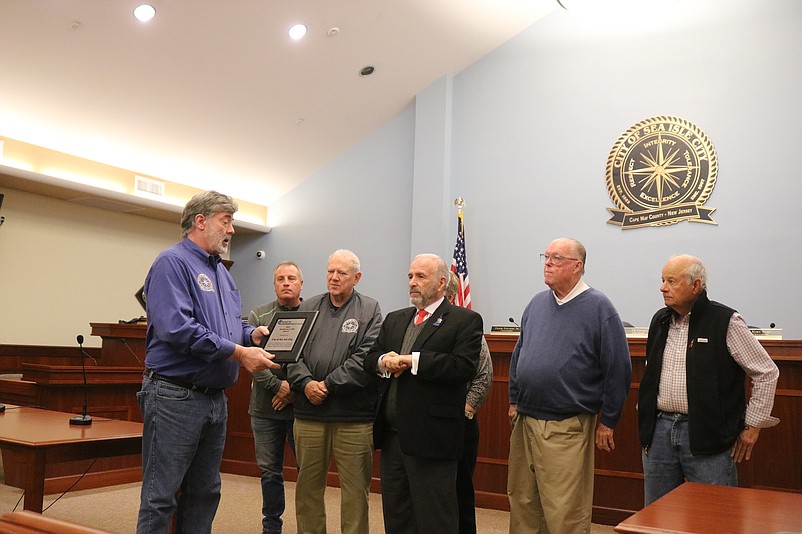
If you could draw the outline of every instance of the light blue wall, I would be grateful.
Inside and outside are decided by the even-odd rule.
[[[232,250],[232,259],[236,262],[232,271],[242,295],[244,312],[275,298],[272,283],[272,270],[279,261],[292,260],[300,265],[304,273],[303,295],[312,296],[325,291],[327,257],[338,248],[352,249],[361,260],[363,275],[356,289],[379,300],[384,312],[406,305],[406,274],[409,262],[413,164],[414,110],[411,106],[401,115],[269,207],[272,231],[261,237],[238,235]],[[256,250],[266,250],[268,258],[260,261],[255,258]]]
[[[333,248],[350,245],[361,256],[366,275],[359,288],[379,299],[385,312],[406,305],[405,275],[409,257],[423,247],[450,258],[456,224],[453,197],[464,196],[468,256],[474,308],[484,316],[486,328],[518,316],[533,293],[545,288],[537,256],[555,236],[573,236],[588,246],[586,281],[609,295],[625,321],[644,326],[662,302],[658,289],[662,265],[671,254],[696,254],[708,264],[710,296],[740,310],[749,323],[763,326],[775,321],[787,338],[802,339],[802,321],[798,307],[802,294],[797,272],[802,263],[801,212],[802,182],[796,155],[802,142],[802,3],[797,0],[701,0],[674,3],[686,11],[686,24],[647,34],[622,26],[600,32],[566,11],[557,10],[452,79],[441,80],[418,96],[419,103],[269,209],[282,220],[268,236],[235,247],[236,273],[248,307],[266,300],[272,293],[256,283],[279,258],[291,257],[302,261],[307,276],[306,295],[322,291],[324,259]],[[667,227],[626,230],[606,223],[612,203],[605,188],[605,161],[618,136],[633,124],[656,115],[674,115],[693,122],[708,134],[718,153],[718,182],[706,206],[715,208],[716,226],[685,222]],[[430,220],[444,220],[440,228],[429,228],[425,238],[412,217],[417,210]],[[256,266],[249,255],[258,248],[268,249],[271,259]],[[720,13],[703,24],[695,11],[703,8]],[[420,143],[423,138],[446,140],[430,152]],[[433,195],[445,205],[431,207]]]
[[[620,31],[615,35],[586,39],[587,28],[565,11],[557,11],[457,77],[454,86],[454,185],[470,203],[468,243],[474,303],[489,323],[505,323],[507,316],[519,314],[534,291],[544,288],[537,256],[555,236],[574,236],[588,246],[587,282],[609,294],[624,320],[644,326],[662,302],[658,289],[662,265],[670,255],[687,252],[703,258],[709,269],[709,295],[740,310],[750,324],[778,323],[792,339],[802,337],[799,304],[802,293],[796,272],[802,256],[800,235],[802,187],[794,156],[802,139],[802,100],[799,95],[802,78],[802,1],[738,2],[718,2],[722,16],[712,25],[672,31],[647,37]],[[611,203],[605,187],[605,159],[619,135],[636,122],[656,115],[675,115],[691,121],[707,132],[718,153],[719,180],[706,206],[715,207],[716,226],[685,222],[673,226],[625,231],[605,223]]]

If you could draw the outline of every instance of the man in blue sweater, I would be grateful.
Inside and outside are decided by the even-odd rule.
[[[594,441],[599,450],[610,451],[615,448],[613,430],[620,418],[630,388],[631,366],[627,341],[621,319],[609,299],[583,281],[586,253],[584,246],[575,239],[561,238],[551,243],[541,258],[544,262],[544,278],[549,290],[536,294],[525,309],[522,317],[520,337],[513,353],[510,366],[510,416],[512,427],[508,468],[508,491],[511,510],[510,533],[590,533],[594,475]]]

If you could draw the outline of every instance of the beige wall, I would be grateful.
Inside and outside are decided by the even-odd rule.
[[[5,198],[1,213],[7,221],[0,229],[0,344],[74,345],[78,334],[84,335],[86,346],[99,346],[101,339],[90,335],[90,322],[113,322],[130,319],[145,314],[133,295],[141,286],[154,257],[162,250],[181,239],[179,225],[132,215],[93,208],[10,189],[2,188]]]

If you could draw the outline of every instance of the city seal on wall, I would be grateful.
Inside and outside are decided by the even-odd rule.
[[[670,225],[685,221],[718,224],[710,218],[715,208],[704,207],[715,185],[718,170],[716,153],[706,134],[694,124],[680,118],[668,116],[658,116],[641,121],[631,127],[619,137],[609,155],[606,167],[606,182],[608,193],[616,208],[608,208],[612,215],[607,223],[619,225],[624,229]]]

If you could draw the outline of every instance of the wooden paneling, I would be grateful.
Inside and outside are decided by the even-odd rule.
[[[0,374],[21,374],[22,363],[39,363],[53,365],[80,365],[82,355],[77,345],[73,347],[25,345],[10,345],[0,344]],[[97,360],[100,356],[100,348],[84,348],[86,352]]]
[[[762,431],[752,459],[738,465],[740,485],[745,487],[802,492],[802,457],[798,452],[802,443],[802,340],[767,340],[761,342],[780,368],[780,374],[773,413],[782,422],[776,427]],[[598,523],[616,524],[643,507],[643,477],[637,427],[636,405],[638,388],[645,367],[645,339],[629,339],[633,371],[632,384],[621,421],[615,430],[616,449],[610,453],[596,452],[596,461],[593,520]],[[493,358],[494,372],[493,388],[486,405],[480,413],[480,458],[474,481],[477,492],[477,502],[487,503],[506,501],[506,474],[510,430],[507,422],[509,361],[517,339],[516,335],[504,334],[486,335]]]
[[[802,492],[802,457],[798,452],[802,446],[802,340],[768,340],[762,342],[781,370],[773,414],[781,419],[780,426],[762,431],[751,461],[739,464],[740,485],[746,487]],[[594,522],[615,524],[643,507],[642,472],[636,420],[635,403],[645,361],[645,339],[629,339],[633,370],[633,381],[622,419],[615,431],[616,450],[611,453],[596,452],[596,477],[594,497]],[[487,339],[493,359],[494,375],[490,394],[478,417],[480,428],[480,446],[474,480],[477,506],[508,510],[506,484],[510,429],[507,414],[510,357],[517,340],[517,334],[488,334]],[[105,402],[90,401],[90,413],[110,417],[141,419],[134,395],[139,388],[141,370],[128,347],[144,362],[145,348],[145,326],[92,323],[92,334],[104,337],[101,351],[89,352],[98,359],[99,368],[111,362],[131,373],[128,392],[111,391],[103,392],[92,383],[101,371],[89,372],[90,394],[106,398]],[[250,417],[247,413],[251,379],[247,372],[241,371],[237,384],[226,392],[229,400],[228,436],[221,469],[225,472],[254,476],[260,475],[255,462]],[[0,345],[0,367],[7,372],[22,372],[22,361],[70,367],[75,365],[76,348],[56,347],[29,347]],[[37,402],[37,384],[28,380],[16,381],[12,387],[5,381],[0,381],[0,401],[25,405]],[[75,369],[53,370],[48,388],[65,387],[55,383],[62,380],[75,381]],[[296,480],[295,460],[288,446],[285,452],[285,475],[288,480]],[[52,408],[79,413],[81,398],[72,396],[66,403]],[[379,491],[379,454],[375,453],[371,491]],[[339,485],[336,470],[332,465],[328,479],[330,484]],[[35,376],[37,366],[27,366],[27,376]]]
[[[780,377],[773,414],[782,420],[780,426],[762,431],[752,460],[738,465],[741,486],[802,492],[802,456],[797,452],[802,445],[802,341],[782,340],[770,340],[762,342],[780,368]],[[629,339],[633,371],[633,381],[622,418],[615,432],[616,449],[610,453],[596,452],[596,464],[593,521],[605,524],[616,524],[643,507],[643,478],[635,408],[639,383],[645,366],[645,339]],[[494,375],[489,397],[479,413],[480,442],[474,479],[477,506],[509,510],[506,487],[510,429],[508,418],[509,368],[511,354],[517,341],[516,334],[490,334],[486,336],[493,359]],[[224,457],[223,471],[258,476],[253,455],[253,442],[247,410],[250,388],[250,377],[243,371],[236,386],[229,390],[229,436]],[[285,456],[285,473],[291,481],[295,479],[295,462],[288,450]],[[371,490],[378,492],[379,454],[374,457],[374,479]],[[331,466],[329,478],[330,483],[337,485],[336,470]]]

